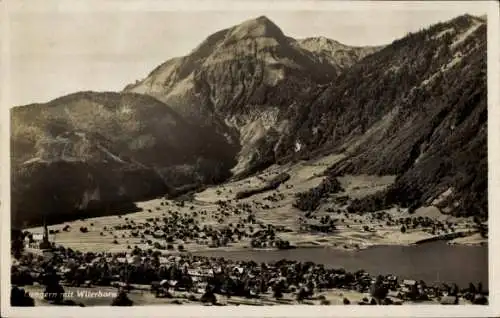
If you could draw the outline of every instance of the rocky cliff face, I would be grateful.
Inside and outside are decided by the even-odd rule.
[[[318,85],[324,84],[334,81],[338,74],[356,61],[377,50],[373,48],[352,48],[330,40],[326,40],[331,45],[327,47],[322,46],[313,39],[298,41],[285,36],[281,29],[265,17],[258,17],[210,36],[187,56],[170,60],[157,68],[145,79],[135,84],[126,87],[124,91],[148,94],[168,103],[188,120],[203,125],[213,126],[217,130],[225,134],[232,143],[241,145],[238,161],[232,172],[238,173],[253,171],[274,161],[274,149],[268,148],[280,142],[281,136],[288,134],[289,122],[283,115],[290,107],[306,108],[311,95]],[[336,46],[334,56],[327,56],[334,50],[333,42]]]

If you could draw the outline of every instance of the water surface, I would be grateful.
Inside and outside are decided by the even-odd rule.
[[[449,245],[442,241],[409,246],[377,246],[362,250],[352,251],[347,251],[329,248],[300,248],[289,250],[254,250],[226,251],[218,250],[198,252],[193,254],[216,257],[222,257],[235,260],[252,260],[256,262],[271,262],[286,259],[305,262],[310,261],[333,268],[344,268],[349,271],[363,269],[373,275],[382,274],[394,274],[401,278],[423,280],[428,284],[439,282],[455,283],[462,287],[467,287],[470,281],[476,284],[480,281],[486,290],[488,284],[488,246],[477,246]]]

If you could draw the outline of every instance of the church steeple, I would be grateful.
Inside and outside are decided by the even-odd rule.
[[[47,249],[51,248],[51,245],[49,239],[49,235],[48,228],[46,222],[45,216],[44,215],[43,222],[43,229],[44,229],[42,242],[40,244],[40,249]]]
[[[48,234],[48,230],[45,218],[44,216],[43,223],[44,230],[43,235],[43,239],[44,243],[46,240],[48,243],[49,239]]]

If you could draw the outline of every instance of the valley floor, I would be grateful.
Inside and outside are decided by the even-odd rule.
[[[165,240],[152,237],[150,244],[139,237],[132,237],[130,229],[112,229],[117,226],[130,223],[135,225],[162,218],[176,212],[182,215],[191,217],[202,226],[207,226],[214,229],[235,228],[239,222],[243,233],[247,233],[239,240],[231,241],[226,244],[211,244],[210,239],[173,239],[174,248],[180,244],[189,252],[218,249],[229,250],[238,250],[251,248],[252,233],[269,226],[285,228],[277,233],[277,237],[297,247],[312,247],[323,246],[342,249],[361,249],[376,245],[410,245],[422,240],[440,237],[443,233],[431,233],[429,228],[409,227],[402,234],[401,225],[396,221],[408,218],[427,218],[452,225],[451,231],[463,235],[449,241],[454,244],[477,245],[487,244],[487,238],[483,238],[475,232],[472,219],[454,217],[441,214],[438,209],[432,206],[418,209],[415,213],[410,215],[405,209],[394,208],[377,213],[355,214],[346,212],[347,205],[340,205],[330,200],[321,206],[311,217],[313,223],[325,216],[336,220],[336,230],[331,233],[323,233],[304,230],[304,225],[311,222],[302,212],[292,206],[296,193],[306,191],[318,185],[323,179],[322,172],[343,155],[331,155],[320,160],[285,166],[273,166],[259,175],[209,188],[194,195],[194,199],[182,205],[175,201],[163,199],[158,199],[136,203],[143,211],[120,216],[110,216],[81,220],[50,226],[50,230],[59,232],[51,235],[51,240],[66,247],[92,252],[105,251],[115,252],[126,251],[128,246],[136,246],[147,249],[157,241],[164,245]],[[395,176],[368,176],[344,176],[338,178],[345,191],[334,196],[346,196],[350,199],[360,198],[383,189],[394,181]],[[287,172],[292,177],[276,190],[260,193],[244,199],[235,200],[236,194],[241,191],[259,187],[282,172]],[[250,226],[246,219],[249,214],[254,214],[255,219]],[[42,227],[27,229],[33,233],[42,233]],[[83,234],[78,229],[85,226],[89,231]],[[62,231],[67,224],[72,230]],[[225,202],[222,206],[220,200]]]
[[[347,201],[365,196],[383,189],[394,181],[394,176],[344,176],[338,178],[345,191],[334,195],[321,205],[317,211],[307,214],[293,207],[297,193],[306,191],[320,184],[323,179],[323,172],[337,160],[341,159],[342,155],[333,155],[313,162],[304,162],[287,166],[273,166],[259,175],[209,188],[184,201],[159,199],[136,203],[141,212],[80,220],[50,226],[50,240],[56,244],[76,251],[97,253],[102,252],[109,253],[124,252],[121,257],[133,258],[131,251],[164,250],[162,263],[168,255],[177,257],[186,252],[210,254],[210,251],[244,251],[274,249],[287,249],[281,243],[288,241],[292,248],[309,247],[324,247],[348,251],[367,248],[376,245],[410,245],[420,241],[439,237],[445,233],[465,233],[450,242],[456,244],[486,244],[486,240],[473,231],[474,225],[472,219],[461,219],[443,215],[434,207],[421,208],[411,215],[405,209],[395,208],[388,210],[365,214],[347,213],[345,200],[335,200],[335,197],[347,197]],[[135,305],[198,303],[202,293],[173,291],[172,298],[158,298],[146,288],[134,288],[128,295]],[[364,303],[363,298],[370,299],[370,293],[349,289],[330,289],[317,292],[313,298],[305,300],[303,304],[342,304],[345,297],[353,304]],[[258,305],[297,304],[296,294],[285,294],[282,300],[276,300],[271,293],[263,293],[259,300],[234,297],[217,296],[217,302],[222,305]],[[276,189],[236,200],[238,192],[262,187],[275,177],[285,172],[291,177]],[[325,218],[333,219],[336,229],[329,233],[311,232],[307,225]],[[416,218],[431,220],[447,226],[432,234],[430,229],[410,221]],[[88,305],[110,305],[110,298],[83,298],[75,301]],[[32,294],[42,290],[40,285],[22,287]],[[104,290],[116,292],[116,287],[91,287],[89,291]],[[389,295],[393,302],[409,303],[396,295]],[[42,234],[43,228],[28,228],[28,232]],[[38,306],[47,304],[42,298],[34,300]],[[77,291],[83,288],[67,286],[66,291]],[[439,303],[441,298],[431,298],[426,303]],[[283,258],[294,254],[294,249],[285,252]],[[408,225],[405,231],[401,230],[401,221]],[[37,249],[27,248],[28,252],[41,253]],[[253,260],[249,253],[244,260]],[[460,297],[459,303],[465,302],[464,298]],[[309,260],[318,263],[315,259]]]

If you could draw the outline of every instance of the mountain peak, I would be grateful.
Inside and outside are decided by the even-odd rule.
[[[457,23],[465,25],[471,25],[479,23],[485,23],[486,21],[486,17],[484,16],[480,16],[472,15],[467,13],[450,20],[449,22],[453,23]]]
[[[263,23],[273,23],[267,16],[263,15],[261,16],[260,16],[252,20],[257,21]]]
[[[335,40],[328,38],[324,36],[319,36],[317,37],[311,37],[299,40],[299,42],[302,46],[308,48],[325,49],[329,49],[336,48],[334,49],[343,48],[348,48],[348,46],[341,43]]]
[[[247,20],[241,23],[240,25],[245,25],[243,24],[250,25],[260,25],[265,27],[278,28],[279,28],[275,23],[266,16],[264,15],[263,15],[256,18]]]
[[[234,27],[231,33],[231,38],[234,40],[239,40],[247,38],[267,37],[279,39],[280,38],[285,38],[285,37],[281,29],[273,22],[265,16],[259,16],[259,17],[245,21],[242,23]]]

